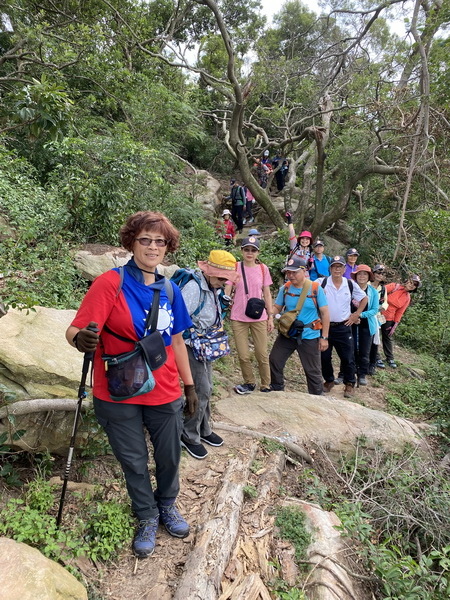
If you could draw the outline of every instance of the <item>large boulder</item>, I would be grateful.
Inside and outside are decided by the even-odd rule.
[[[194,199],[201,204],[206,216],[214,217],[221,206],[222,200],[221,184],[206,171],[199,170],[196,175],[196,185],[194,187]]]
[[[94,244],[88,244],[74,254],[74,262],[76,267],[80,272],[83,277],[89,281],[93,281],[96,277],[110,269],[122,266],[128,262],[132,255],[131,253],[124,249],[106,245]]]
[[[1,585],[0,598],[7,600],[87,600],[88,596],[85,588],[78,580],[59,564],[47,558],[37,550],[23,543],[2,537],[0,541],[0,575]]]
[[[74,256],[74,263],[82,276],[89,281],[93,281],[96,277],[109,270],[115,268],[125,265],[133,255],[123,248],[116,248],[112,246],[89,244],[76,252]],[[177,265],[165,265],[161,264],[157,267],[158,273],[170,278],[178,267]]]
[[[77,398],[82,368],[83,356],[68,344],[65,338],[65,331],[75,315],[75,311],[50,309],[36,306],[33,310],[23,311],[12,309],[0,321],[0,339],[8,342],[0,344],[0,388],[13,394],[16,400],[43,399],[55,399],[55,407],[58,403],[56,399],[67,398],[72,399]],[[67,450],[73,424],[74,413],[61,410],[53,410],[50,402],[50,408],[41,412],[32,412],[11,417],[11,403],[0,410],[3,414],[0,418],[0,435],[6,432],[10,445],[29,451],[47,451],[64,454]],[[77,446],[84,446],[89,434],[87,427],[80,426],[77,438]],[[26,432],[20,439],[15,439],[14,433],[21,430]]]
[[[65,332],[75,315],[75,311],[53,309],[36,306],[32,309],[26,310],[11,309],[0,321],[0,339],[4,340],[0,347],[0,384],[15,393],[18,398],[49,398],[76,397],[81,371],[83,356],[66,342]]]
[[[298,444],[304,444],[309,447],[318,446],[331,456],[352,455],[359,439],[364,439],[364,443],[367,448],[375,448],[379,445],[399,451],[407,445],[412,445],[425,451],[427,446],[423,438],[432,431],[430,426],[416,424],[406,419],[368,408],[357,403],[330,396],[315,396],[300,392],[271,392],[270,394],[254,393],[243,402],[241,397],[235,394],[216,402],[216,408],[229,422],[272,435],[279,435]]]

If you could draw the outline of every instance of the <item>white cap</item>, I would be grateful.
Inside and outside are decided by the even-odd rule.
[[[231,211],[228,209],[224,209],[222,213],[222,216],[227,215],[231,215]]]

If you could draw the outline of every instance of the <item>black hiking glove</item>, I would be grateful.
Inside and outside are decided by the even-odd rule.
[[[288,212],[286,212],[285,216],[288,224],[292,224],[292,214]]]
[[[184,413],[192,417],[196,413],[198,406],[198,398],[195,390],[195,386],[192,384],[188,385],[184,385],[184,392],[186,399],[186,401],[184,409]]]
[[[99,339],[97,323],[91,321],[87,327],[82,329],[74,336],[73,341],[76,347],[79,352],[87,353],[94,352],[98,343]]]

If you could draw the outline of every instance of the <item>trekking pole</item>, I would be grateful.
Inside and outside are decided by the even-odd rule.
[[[68,456],[63,478],[63,483],[57,518],[56,522],[56,526],[59,527],[61,521],[64,502],[71,466],[75,445],[76,435],[82,407],[82,402],[87,396],[85,386],[90,364],[93,358],[93,352],[89,352],[84,354],[82,370],[82,374],[78,391],[78,402],[76,408],[73,426],[69,446]],[[88,327],[92,331],[98,332],[98,328]]]

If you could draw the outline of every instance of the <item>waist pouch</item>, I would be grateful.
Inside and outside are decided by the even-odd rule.
[[[152,372],[164,365],[167,359],[167,353],[163,338],[159,331],[154,331],[135,343],[135,350],[117,355],[102,354],[102,358],[105,362],[106,377],[108,384],[108,390],[112,400],[120,401],[151,392],[155,386],[155,380]]]
[[[193,329],[190,330],[190,340],[189,344],[192,349],[194,357],[198,362],[211,362],[229,354],[230,350],[228,336],[222,327],[218,327],[211,329],[204,334],[199,334]]]
[[[279,331],[284,337],[291,338],[297,338],[302,336],[303,329],[308,328],[315,330],[319,330],[322,329],[322,323],[320,319],[317,319],[307,324],[305,324],[301,321],[297,319],[297,313],[296,309],[291,311],[288,311],[282,314],[280,318],[276,320],[276,325]]]
[[[108,389],[110,396],[113,401],[120,401],[138,396],[149,392],[153,390],[155,386],[155,380],[149,366],[146,361],[142,348],[137,345],[133,351],[115,355],[102,354],[102,358],[105,362],[106,377],[108,384]]]
[[[245,315],[249,318],[254,319],[259,319],[262,315],[265,308],[265,303],[262,299],[254,297],[248,299],[245,311]]]

